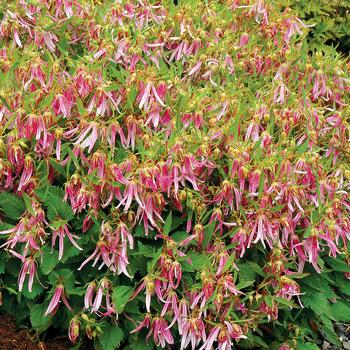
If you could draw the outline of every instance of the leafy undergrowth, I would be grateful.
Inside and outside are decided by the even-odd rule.
[[[304,20],[313,25],[313,26],[308,36],[308,40],[310,44],[310,49],[315,49],[330,50],[326,45],[331,45],[344,54],[349,56],[350,48],[350,4],[348,0],[331,1],[331,2],[324,0],[285,0],[285,4],[293,8],[298,14],[302,20]]]
[[[17,323],[32,327],[39,338],[54,329],[56,333],[67,332],[76,349],[85,348],[87,339],[99,350],[123,349],[142,350],[155,348],[217,350],[262,348],[273,349],[317,349],[316,340],[322,336],[331,343],[341,345],[332,325],[337,322],[350,322],[350,258],[348,249],[350,236],[349,163],[349,63],[332,50],[307,56],[310,48],[306,38],[309,27],[281,2],[247,1],[187,1],[176,6],[172,2],[122,1],[47,1],[10,1],[3,5],[0,32],[0,215],[1,225],[0,284],[2,299],[1,310],[16,316]]]

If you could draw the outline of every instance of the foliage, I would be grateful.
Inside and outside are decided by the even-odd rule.
[[[310,30],[308,38],[310,43],[310,49],[318,49],[329,50],[326,45],[332,45],[336,47],[341,51],[348,55],[350,51],[350,2],[346,0],[326,1],[328,0],[286,0],[286,5],[292,7],[301,19],[307,21],[307,23],[316,25]]]
[[[317,349],[316,340],[321,334],[331,343],[340,345],[333,323],[350,321],[350,263],[349,248],[350,230],[349,63],[334,50],[319,50],[310,57],[309,50],[328,40],[328,33],[315,35],[318,44],[306,40],[308,33],[323,30],[304,23],[285,2],[251,1],[185,1],[176,6],[171,2],[135,1],[31,1],[2,2],[0,30],[0,289],[3,303],[0,311],[13,314],[19,324],[30,326],[41,338],[54,327],[59,332],[67,332],[76,349],[84,349],[88,337],[96,349],[109,350],[119,348],[142,350],[159,348],[221,350],[261,348],[274,349]],[[306,8],[300,0],[298,10],[307,16],[334,9],[328,4],[321,9]]]

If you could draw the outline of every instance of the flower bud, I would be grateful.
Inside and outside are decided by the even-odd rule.
[[[151,294],[149,295],[154,295],[155,291],[155,286],[153,281],[151,280],[147,280],[146,285],[146,289],[147,293]]]
[[[78,337],[79,337],[80,323],[76,317],[75,317],[71,320],[69,328],[69,338],[72,343],[75,343]]]
[[[93,339],[93,333],[94,333],[91,326],[89,325],[88,324],[85,328],[85,332],[87,337],[91,340]]]
[[[182,202],[186,200],[187,196],[186,190],[181,190],[179,194],[179,198],[180,202]]]

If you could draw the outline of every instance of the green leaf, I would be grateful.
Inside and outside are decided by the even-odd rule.
[[[136,88],[134,87],[132,87],[128,95],[127,96],[128,107],[132,109],[133,107],[133,105],[138,94],[138,92]]]
[[[204,250],[207,246],[213,235],[216,223],[214,221],[204,227],[204,237],[202,245],[202,246]]]
[[[30,214],[34,215],[35,217],[35,213],[32,206],[32,201],[30,197],[25,193],[23,193],[23,197],[26,208]]]
[[[187,232],[183,231],[178,231],[174,233],[171,236],[172,239],[176,242],[180,242],[184,240],[189,236]]]
[[[265,174],[263,170],[261,172],[258,188],[258,197],[260,200],[263,194],[264,187],[265,181]]]
[[[13,112],[13,110],[3,97],[0,95],[0,99],[2,102],[7,108],[8,109],[12,112]]]
[[[168,235],[170,233],[172,224],[172,211],[170,211],[170,213],[168,215],[164,225],[163,232],[164,235]]]
[[[43,262],[41,265],[41,270],[44,275],[46,275],[50,273],[56,266],[59,262],[58,257],[58,252],[55,250],[52,251],[52,254],[51,252],[51,248],[47,247],[49,246],[44,246],[46,247],[43,247]]]
[[[302,300],[305,306],[307,306],[311,309],[317,314],[322,314],[330,315],[331,313],[330,305],[327,299],[323,294],[319,293],[316,294],[312,293],[313,294],[309,293],[302,297]]]
[[[149,342],[147,342],[143,339],[138,339],[136,340],[131,342],[125,349],[126,350],[150,350],[154,349],[154,345]]]
[[[249,286],[253,285],[255,282],[255,280],[246,281],[242,280],[244,281],[240,281],[237,285],[238,286],[236,286],[238,290],[240,290]]]
[[[333,318],[337,321],[346,322],[350,321],[350,307],[349,303],[347,303],[340,301],[338,301],[332,305],[331,306],[331,311]]]
[[[61,261],[64,263],[65,263],[71,258],[77,256],[82,252],[74,246],[70,244],[66,244],[64,250],[64,254]],[[79,240],[77,240],[78,245],[79,244]]]
[[[117,326],[108,324],[110,323],[104,323],[102,327],[102,333],[99,337],[99,340],[103,350],[115,350],[118,348],[124,337],[124,334],[122,330]]]
[[[348,296],[350,296],[350,284],[348,280],[343,277],[345,276],[341,273],[337,273],[335,274],[334,283],[341,292],[342,293]]]
[[[3,252],[1,252],[0,257],[0,274],[6,273],[5,272],[5,253]]]
[[[30,312],[30,321],[32,326],[36,331],[41,332],[46,330],[50,326],[52,321],[52,317],[51,315],[45,316],[44,315],[47,308],[47,304],[38,304],[31,307]]]
[[[28,284],[27,280],[24,284],[23,288],[22,293],[26,298],[32,300],[43,293],[44,289],[42,285],[37,281],[34,281],[32,289],[32,293],[31,291],[30,293],[27,286]]]
[[[319,350],[319,347],[316,345],[312,343],[308,342],[309,343],[298,343],[297,350]]]
[[[327,257],[324,259],[326,262],[334,271],[339,272],[350,272],[350,266],[349,266],[339,257],[335,258],[337,259]]]
[[[0,192],[0,207],[3,211],[4,215],[9,218],[14,220],[18,220],[24,212],[26,208],[24,201],[19,197],[11,193],[6,192],[2,192],[1,194]]]
[[[37,189],[36,193],[40,199],[44,202],[44,204],[47,208],[48,217],[50,221],[54,221],[58,218],[68,221],[72,219],[74,215],[72,210],[70,206],[63,200],[64,195],[64,191],[58,187],[54,186],[47,186],[49,187]]]
[[[163,250],[163,247],[162,247],[158,249],[153,258],[147,265],[147,272],[150,273],[152,272]]]
[[[257,263],[250,261],[247,262],[247,263],[252,270],[259,275],[264,277],[265,275],[262,269]]]
[[[191,261],[193,269],[196,271],[200,271],[204,268],[206,267],[210,267],[211,265],[210,261],[207,255],[193,254],[187,254]]]
[[[340,346],[341,344],[337,335],[334,330],[333,322],[328,316],[323,314],[319,314],[318,316],[319,320],[323,323],[318,322],[319,329],[321,333],[326,339],[327,340],[333,344]]]
[[[83,104],[82,100],[79,97],[77,100],[77,108],[80,115],[84,115],[86,112],[86,111]]]
[[[120,85],[116,84],[112,84],[108,85],[108,86],[104,88],[104,91],[108,92],[112,91],[116,91],[120,89]],[[119,77],[121,77],[119,78],[123,77],[121,73]],[[125,78],[124,79],[125,81]]]
[[[121,313],[128,302],[133,292],[134,288],[130,286],[125,286],[121,285],[113,288],[113,302],[117,313]]]

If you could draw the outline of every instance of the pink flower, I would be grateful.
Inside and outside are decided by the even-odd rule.
[[[73,106],[75,98],[71,90],[67,91],[62,94],[58,94],[53,101],[52,106],[53,109],[56,115],[62,114],[64,118],[68,118],[71,114],[71,110]]]
[[[98,124],[94,122],[89,122],[83,131],[79,136],[74,143],[74,145],[78,145],[83,149],[88,147],[88,152],[90,153],[98,139]]]
[[[19,291],[21,292],[23,287],[24,281],[27,275],[29,275],[28,286],[28,290],[31,294],[34,278],[36,274],[37,268],[37,264],[34,258],[32,256],[22,259],[23,264],[19,273],[18,281]]]
[[[130,332],[131,334],[134,333],[138,332],[145,327],[148,328],[149,328],[152,321],[151,315],[150,314],[146,314],[144,319],[135,329]]]
[[[150,276],[146,276],[142,282],[139,286],[134,292],[130,300],[132,300],[139,294],[141,290],[145,289],[146,299],[146,308],[147,312],[150,312],[151,298],[156,292],[158,299],[164,302],[163,297],[162,284],[160,280],[159,279],[155,279]]]
[[[246,46],[249,41],[249,35],[247,33],[243,33],[240,38],[240,41],[239,46],[241,47]]]
[[[160,346],[163,348],[168,344],[170,345],[174,343],[174,340],[172,335],[169,329],[167,321],[164,318],[160,317],[155,317],[152,322],[151,327],[146,339],[149,339],[153,332],[153,339],[156,346]]]
[[[97,244],[95,249],[93,253],[84,261],[78,269],[79,270],[81,270],[87,263],[93,259],[94,259],[94,261],[92,265],[94,267],[97,263],[100,258],[102,258],[102,262],[98,269],[100,269],[105,265],[110,268],[111,268],[112,271],[115,271],[115,267],[113,263],[113,258],[111,258],[112,253],[114,252],[110,250],[108,243],[107,243],[102,240],[100,240]]]
[[[283,83],[282,79],[279,83],[278,87],[275,89],[274,93],[274,97],[273,99],[275,103],[284,104],[286,101],[289,94],[289,92],[287,86]]]
[[[89,308],[93,306],[93,298],[95,294],[96,290],[96,286],[95,282],[90,282],[88,286],[85,294],[84,301],[84,305],[85,309],[91,309]]]
[[[144,204],[142,202],[140,198],[139,191],[140,193],[140,185],[138,185],[136,181],[130,181],[126,186],[124,192],[124,197],[117,207],[124,205],[124,211],[126,212],[130,207],[132,200],[135,199],[141,208],[144,208]]]
[[[45,313],[44,316],[46,316],[50,314],[55,314],[57,310],[62,298],[62,300],[67,308],[72,311],[72,309],[69,304],[64,292],[64,285],[60,284],[56,286],[56,287],[51,300]]]
[[[165,83],[160,83],[157,88],[152,82],[147,82],[145,86],[142,82],[140,85],[140,92],[137,98],[139,102],[139,108],[148,111],[150,107],[152,101],[154,101],[158,103],[161,107],[165,107],[163,100],[165,96],[166,92],[166,87]]]
[[[21,49],[23,46],[19,37],[19,34],[17,29],[14,29],[13,36],[14,34],[14,39],[17,45],[18,45]]]
[[[34,162],[30,156],[26,156],[24,162],[23,170],[19,181],[18,189],[19,193],[29,182],[30,181],[34,171]]]
[[[140,134],[141,134],[141,130],[139,124],[139,122],[134,116],[130,115],[129,116],[125,118],[124,125],[126,126],[128,135],[124,146],[127,147],[131,146],[131,149],[134,150],[136,141],[136,137]]]
[[[253,241],[254,245],[260,241],[264,247],[265,249],[266,247],[265,242],[266,240],[271,249],[276,238],[271,224],[269,220],[266,216],[265,214],[258,214],[256,218],[255,224],[250,235],[249,243],[248,244],[248,249],[256,232],[255,240]]]
[[[127,229],[127,226],[122,222],[119,223],[116,230],[114,232],[109,222],[103,222],[101,229],[101,236],[99,242],[98,242],[94,251],[81,265],[77,270],[80,270],[90,261],[94,259],[92,266],[95,266],[100,258],[102,258],[102,262],[99,267],[99,269],[106,265],[110,270],[119,274],[123,273],[127,276],[131,278],[127,270],[129,262],[127,254],[127,248],[133,249],[133,238]]]
[[[212,350],[214,342],[216,341],[218,336],[220,332],[220,327],[216,326],[212,328],[209,334],[207,339],[205,340],[203,345],[202,346],[199,350]]]
[[[202,65],[202,61],[199,61],[189,70],[188,74],[189,76],[194,75],[197,73],[197,75],[200,71]]]
[[[316,234],[312,234],[311,236],[306,239],[303,243],[303,245],[305,253],[308,257],[308,262],[312,264],[316,271],[319,273],[321,272],[320,268],[319,268],[317,260],[318,260],[319,251],[321,250],[317,235]]]
[[[101,316],[108,316],[115,313],[116,312],[112,304],[111,299],[110,291],[111,287],[109,280],[107,278],[103,278],[99,284],[96,291],[96,295],[94,301],[92,305],[91,312],[93,312]],[[102,303],[103,296],[105,296],[105,305],[107,306],[103,306]],[[99,309],[106,310],[101,312]]]
[[[192,350],[195,350],[201,341],[206,341],[205,325],[201,318],[190,315],[190,317],[184,318],[181,322],[181,345],[180,350],[185,349],[191,343]],[[180,330],[180,324],[179,327]]]
[[[72,235],[69,231],[67,224],[63,224],[56,228],[54,229],[52,237],[52,250],[54,246],[58,237],[59,241],[59,253],[58,260],[61,260],[63,256],[64,246],[64,238],[67,237],[74,247],[78,248],[77,249],[82,251],[83,249],[77,245],[78,244],[74,241],[74,237],[75,239],[79,239],[79,237],[75,235]]]

